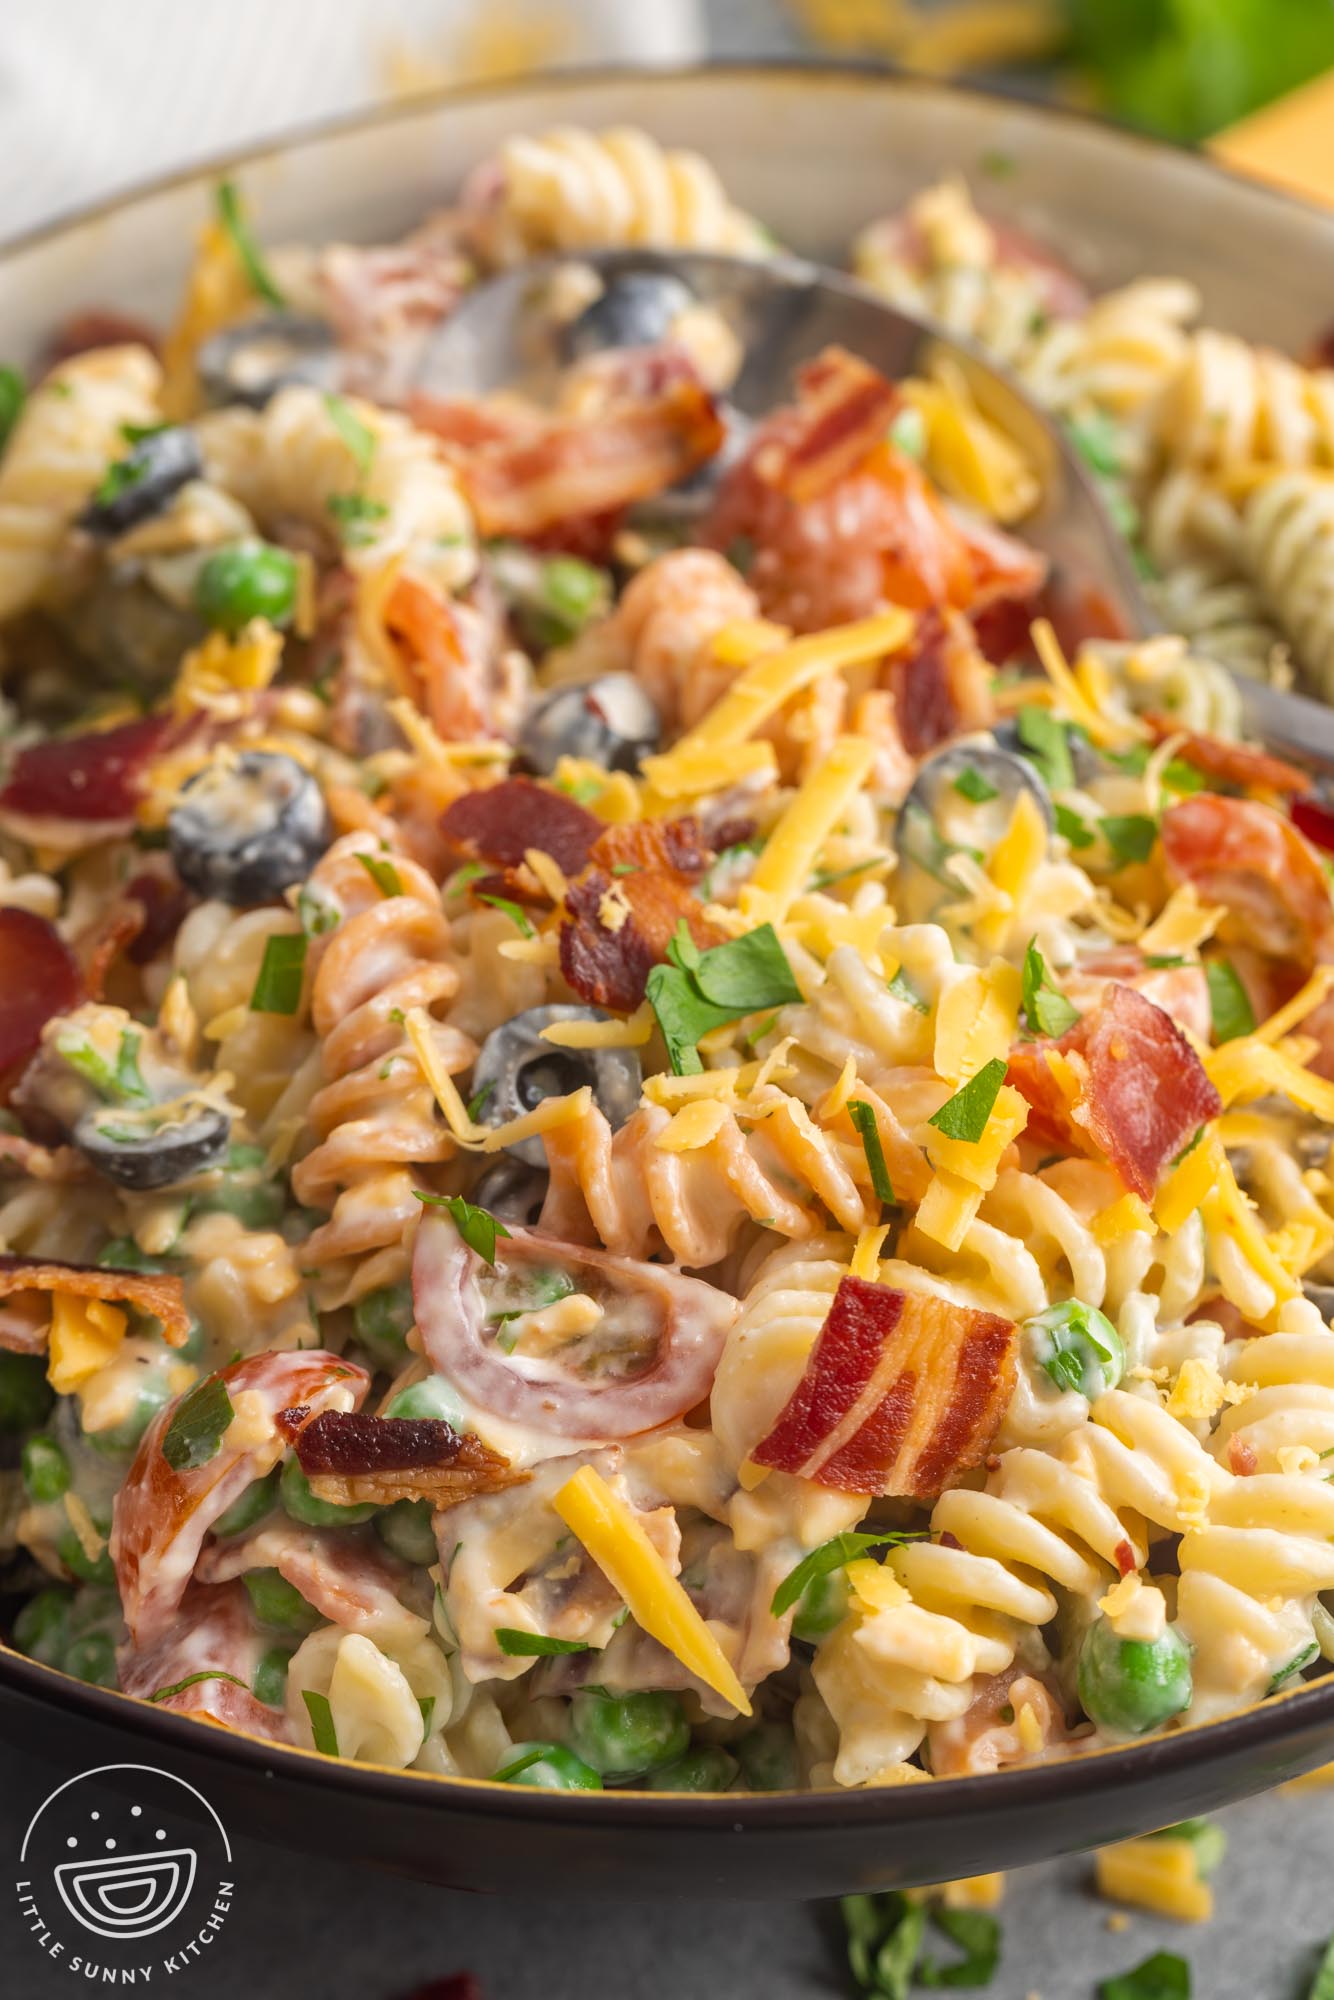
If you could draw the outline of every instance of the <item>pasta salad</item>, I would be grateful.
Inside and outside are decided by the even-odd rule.
[[[766,1790],[922,1782],[1033,1763],[1212,1720],[1334,1660],[1334,1336],[1334,815],[1309,772],[1241,738],[1237,671],[1334,687],[1327,519],[1334,376],[1195,327],[1191,288],[1163,278],[1094,298],[1050,251],[989,223],[954,183],[867,227],[851,255],[866,282],[990,350],[1078,439],[1139,551],[1172,636],[1133,641],[1022,538],[1042,477],[950,369],[896,383],[841,349],[812,356],[781,406],[747,423],[727,399],[738,358],[701,304],[661,275],[599,281],[578,255],[593,245],[665,244],[767,256],[774,242],[702,162],[629,131],[517,137],[404,242],[264,248],[233,187],[223,186],[168,331],[92,310],[59,329],[26,386],[0,375],[0,629],[5,691],[0,830],[0,1535],[16,1648],[56,1669],[231,1729],[378,1765],[557,1789]],[[569,258],[556,382],[468,400],[425,386],[431,335],[479,277],[552,251]]]

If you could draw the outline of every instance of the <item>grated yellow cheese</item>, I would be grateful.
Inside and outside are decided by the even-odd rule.
[[[857,1085],[857,1074],[856,1057],[850,1052],[838,1077],[817,1107],[817,1117],[823,1121],[835,1117],[848,1101]]]
[[[529,1112],[496,1126],[481,1125],[472,1120],[441,1058],[432,1033],[433,1023],[423,1007],[408,1010],[404,1018],[404,1031],[453,1137],[464,1149],[489,1153],[502,1149],[519,1139],[543,1132],[586,1116],[594,1104],[590,1086],[585,1086],[566,1096],[547,1098]]]
[[[846,1565],[845,1574],[848,1585],[860,1608],[872,1612],[898,1609],[912,1602],[909,1591],[886,1566],[867,1558],[861,1558]]]
[[[1019,968],[996,958],[985,971],[971,967],[946,988],[937,1002],[933,1063],[937,1074],[955,1084],[967,1080],[993,1059],[1006,1059],[1018,1031],[1018,1017],[1022,994],[1022,976]]]
[[[887,1223],[863,1229],[859,1232],[849,1266],[850,1275],[869,1281],[878,1279],[880,1254],[889,1228]]]
[[[179,715],[187,716],[199,711],[226,709],[237,694],[259,691],[269,686],[280,663],[284,639],[266,620],[255,618],[232,640],[220,631],[211,632],[204,641],[185,655],[172,690],[173,707]]]
[[[1000,944],[1018,901],[1047,853],[1048,840],[1046,824],[1031,793],[1025,788],[1019,792],[1006,832],[997,843],[987,863],[987,874],[994,887],[1006,900],[1004,904],[982,916],[974,927],[980,942],[990,949]]]
[[[1205,1359],[1191,1357],[1184,1361],[1166,1404],[1168,1414],[1185,1422],[1209,1422],[1223,1406],[1226,1399],[1225,1385],[1216,1367]]]
[[[1226,1107],[1271,1094],[1282,1095],[1328,1124],[1334,1122],[1334,1083],[1311,1072],[1285,1047],[1272,1046],[1257,1034],[1236,1039],[1205,1053],[1204,1066]]]
[[[804,887],[825,841],[864,786],[875,757],[875,745],[867,738],[841,735],[780,817],[749,881],[740,890],[739,903],[744,914],[756,922],[781,922]]]
[[[1155,1197],[1153,1212],[1159,1227],[1170,1236],[1176,1234],[1196,1209],[1200,1208],[1216,1181],[1219,1172],[1227,1161],[1215,1133],[1209,1132],[1171,1172]]]
[[[1147,956],[1174,956],[1195,950],[1212,936],[1225,911],[1224,907],[1202,904],[1192,883],[1177,888],[1169,898],[1161,913],[1139,938],[1140,949]]]
[[[911,613],[894,607],[886,612],[800,639],[753,660],[709,712],[666,753],[643,760],[642,772],[655,793],[670,800],[738,781],[738,759],[742,746],[767,719],[813,682],[846,666],[896,651],[909,638],[916,622]]]
[[[983,1190],[945,1170],[938,1170],[929,1185],[917,1212],[916,1225],[927,1236],[953,1252],[960,1248],[977,1215],[983,1196]]]
[[[1213,1915],[1213,1891],[1200,1879],[1195,1844],[1183,1839],[1159,1838],[1130,1841],[1097,1851],[1095,1861],[1098,1892],[1106,1897],[1185,1922],[1205,1922]]]
[[[540,1038],[562,1048],[585,1049],[644,1046],[650,1040],[655,1026],[655,1017],[650,1003],[646,999],[633,1013],[623,1019],[613,1018],[601,1021],[575,1021],[553,1022],[541,1031]]]
[[[986,1191],[994,1187],[1003,1153],[1026,1127],[1029,1106],[1019,1091],[1002,1084],[985,1128],[976,1142],[951,1137],[933,1127],[926,1128],[925,1150],[934,1167],[971,1186]]]
[[[1004,1895],[1005,1875],[1000,1871],[967,1878],[962,1878],[940,1885],[941,1900],[948,1909],[977,1909],[990,1910],[999,1907]]]
[[[1127,1193],[1095,1216],[1091,1226],[1096,1241],[1102,1246],[1110,1246],[1137,1232],[1151,1233],[1154,1227],[1154,1219],[1140,1197],[1132,1193]]]
[[[625,772],[608,772],[593,762],[566,756],[559,760],[554,774],[556,785],[573,794],[599,818],[609,824],[627,824],[637,822],[644,816],[640,789],[635,779]]]
[[[670,1122],[654,1139],[654,1148],[672,1153],[681,1153],[702,1148],[712,1142],[731,1116],[727,1107],[717,1099],[701,1098],[686,1105],[674,1114]]]
[[[1054,691],[1071,718],[1085,728],[1093,741],[1103,747],[1122,747],[1149,736],[1148,726],[1133,718],[1115,719],[1091,701],[1068,664],[1055,632],[1048,620],[1040,619],[1032,626],[1032,638],[1039,661],[1051,682]]]
[[[71,1394],[114,1358],[128,1326],[127,1313],[109,1303],[57,1291],[53,1293],[47,1374],[49,1382],[58,1394]]]
[[[710,655],[721,664],[745,666],[759,656],[772,653],[787,644],[791,637],[790,629],[761,618],[735,620],[715,634],[709,646]]]
[[[677,1657],[684,1666],[741,1714],[751,1715],[751,1704],[717,1640],[677,1578],[671,1574],[634,1513],[619,1500],[592,1466],[584,1465],[557,1491],[551,1504],[622,1597],[636,1623]]]
[[[68,1492],[64,1497],[64,1510],[84,1555],[90,1564],[97,1564],[106,1546],[106,1539],[98,1530],[86,1503],[75,1492]]]

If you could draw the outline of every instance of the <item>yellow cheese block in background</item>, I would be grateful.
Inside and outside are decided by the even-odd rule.
[[[1329,72],[1212,139],[1208,149],[1225,164],[1312,200],[1334,204],[1334,72]]]

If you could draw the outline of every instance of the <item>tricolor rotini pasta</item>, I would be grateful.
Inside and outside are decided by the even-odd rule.
[[[555,1788],[705,1790],[934,1783],[1206,1724],[1334,1661],[1334,1335],[1334,816],[1315,774],[1244,738],[1238,672],[1334,681],[1328,376],[1199,326],[1190,287],[1150,276],[1100,298],[951,181],[862,233],[855,268],[885,295],[987,349],[1071,430],[1141,551],[1172,632],[1134,641],[1107,629],[1022,538],[1043,474],[948,363],[900,383],[838,349],[811,356],[783,404],[742,427],[718,393],[691,302],[656,278],[621,293],[572,259],[605,243],[767,253],[771,241],[700,160],[630,131],[510,139],[445,211],[401,245],[263,251],[230,196],[204,239],[162,369],[145,347],[94,348],[38,375],[0,458],[0,637],[7,737],[0,787],[0,1456],[13,1643],[48,1665],[262,1738],[394,1768]],[[467,402],[411,386],[432,332],[479,274],[568,252],[569,364],[554,383]]]

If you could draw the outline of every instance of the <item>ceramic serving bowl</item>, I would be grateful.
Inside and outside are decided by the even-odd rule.
[[[302,135],[225,164],[240,180],[268,239],[389,239],[441,201],[506,134],[558,124],[632,124],[711,156],[731,194],[795,250],[837,262],[858,228],[940,173],[962,171],[978,182],[986,208],[1055,242],[1096,286],[1147,274],[1180,274],[1198,284],[1211,322],[1299,352],[1329,320],[1334,218],[1185,154],[1068,114],[943,85],[848,69],[725,66],[684,73],[574,75],[438,96]],[[345,1764],[226,1733],[77,1682],[0,1648],[0,1733],[45,1757],[61,1778],[123,1756],[159,1761],[201,1788],[241,1842],[247,1833],[485,1891],[807,1897],[975,1874],[1146,1831],[1284,1781],[1334,1757],[1334,1678],[1205,1728],[1007,1774],[857,1792],[706,1797],[550,1793]],[[0,314],[6,359],[22,359],[64,313],[91,304],[168,316],[218,167],[158,183],[28,236],[0,251]]]

